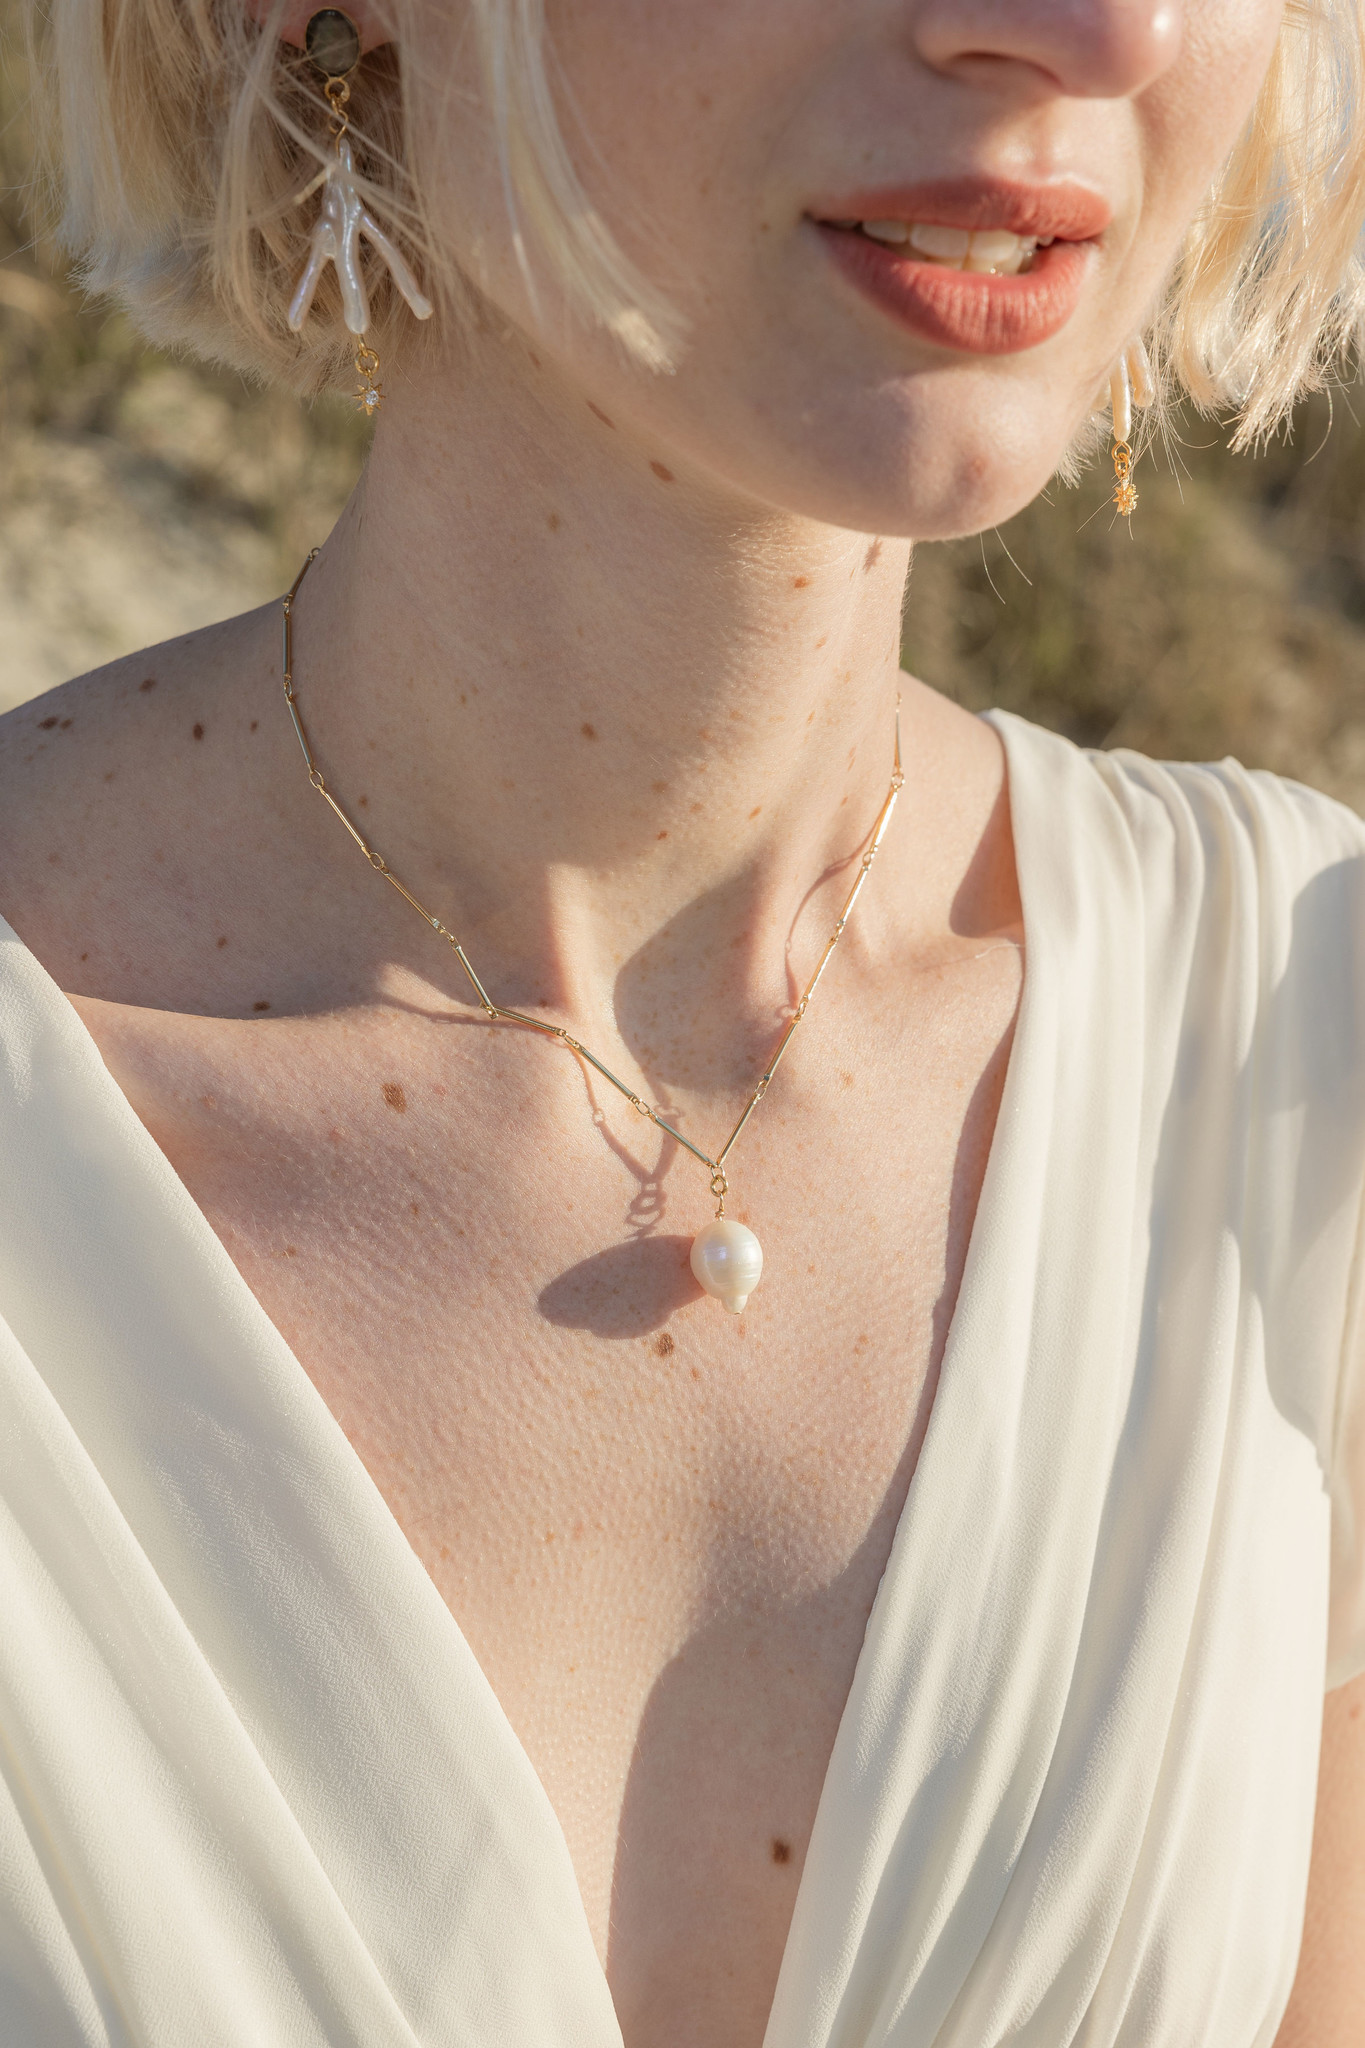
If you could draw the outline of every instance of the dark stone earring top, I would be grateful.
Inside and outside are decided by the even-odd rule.
[[[328,78],[346,77],[358,64],[361,52],[359,31],[353,20],[339,8],[324,8],[314,13],[307,22],[305,33],[305,49],[312,63]]]

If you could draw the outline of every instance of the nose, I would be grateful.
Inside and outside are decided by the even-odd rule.
[[[992,73],[1020,67],[1036,73],[1054,89],[1072,97],[1116,99],[1134,97],[1156,81],[1173,63],[1180,46],[1182,23],[1180,0],[922,0],[912,11],[913,36],[920,57],[939,72],[987,81]]]

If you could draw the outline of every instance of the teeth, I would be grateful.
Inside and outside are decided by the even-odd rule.
[[[864,235],[887,246],[909,246],[916,255],[942,265],[976,273],[997,274],[1017,274],[1029,266],[1038,246],[1048,246],[1053,238],[1025,237],[1000,229],[969,231],[933,223],[915,223],[892,220],[874,220],[857,223],[833,223],[859,227]]]
[[[989,230],[973,233],[967,256],[967,268],[974,272],[1008,271],[1016,267],[1020,257],[1022,245],[1019,237],[1011,232],[999,230]]]
[[[942,262],[959,265],[967,255],[972,237],[964,230],[932,224],[914,224],[909,239],[916,252]]]

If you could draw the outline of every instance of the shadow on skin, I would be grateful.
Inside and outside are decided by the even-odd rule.
[[[656,996],[643,994],[663,979],[684,974],[688,962],[715,954],[715,929],[733,928],[737,938],[743,937],[743,919],[728,905],[741,903],[748,878],[742,872],[688,904],[638,948],[617,974],[614,990],[614,1011],[620,1036],[656,1091],[681,1084],[708,1093],[733,1092],[754,1086],[820,956],[824,936],[818,928],[804,936],[801,972],[793,959],[798,925],[811,901],[831,883],[850,874],[862,853],[864,840],[847,855],[827,866],[810,884],[789,920],[785,949],[786,1002],[773,1004],[770,1015],[752,1028],[750,1048],[738,1072],[722,1034],[714,1040],[704,1011],[682,1023],[666,1010],[661,1017]],[[721,1008],[742,1005],[744,998],[738,965],[733,989],[717,999]]]
[[[562,1327],[581,1329],[607,1339],[639,1338],[661,1327],[680,1308],[700,1298],[702,1293],[689,1268],[691,1237],[646,1235],[617,1244],[582,1261],[556,1277],[539,1294],[537,1306],[547,1321]]]
[[[726,1603],[719,1617],[695,1633],[657,1679],[641,1722],[621,1815],[612,1896],[608,1964],[614,1998],[627,2041],[661,2012],[678,2011],[717,2045],[761,2040],[799,1885],[827,1756],[833,1747],[884,1561],[909,1481],[913,1452],[907,1448],[861,1545],[834,1580],[787,1601],[759,1596]],[[804,1700],[794,1731],[789,1710],[793,1670]],[[698,1968],[708,1982],[711,2009],[698,2003]],[[749,2010],[737,2005],[736,1982],[750,1992]],[[754,1978],[755,1950],[765,1965]]]

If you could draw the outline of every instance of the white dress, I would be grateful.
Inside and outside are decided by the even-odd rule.
[[[1357,1242],[1365,1164],[1365,825],[1332,802],[1265,775],[1095,755],[1004,716],[1027,944],[1024,995],[1002,1108],[930,1424],[829,1766],[766,2039],[769,2048],[1268,2048],[1287,1997],[1300,1938],[1324,1688],[1365,1669],[1365,1349]],[[468,1647],[337,1424],[109,1076],[74,1011],[8,928],[0,925],[0,2044],[17,2048],[619,2048],[620,2034],[554,1811]]]

